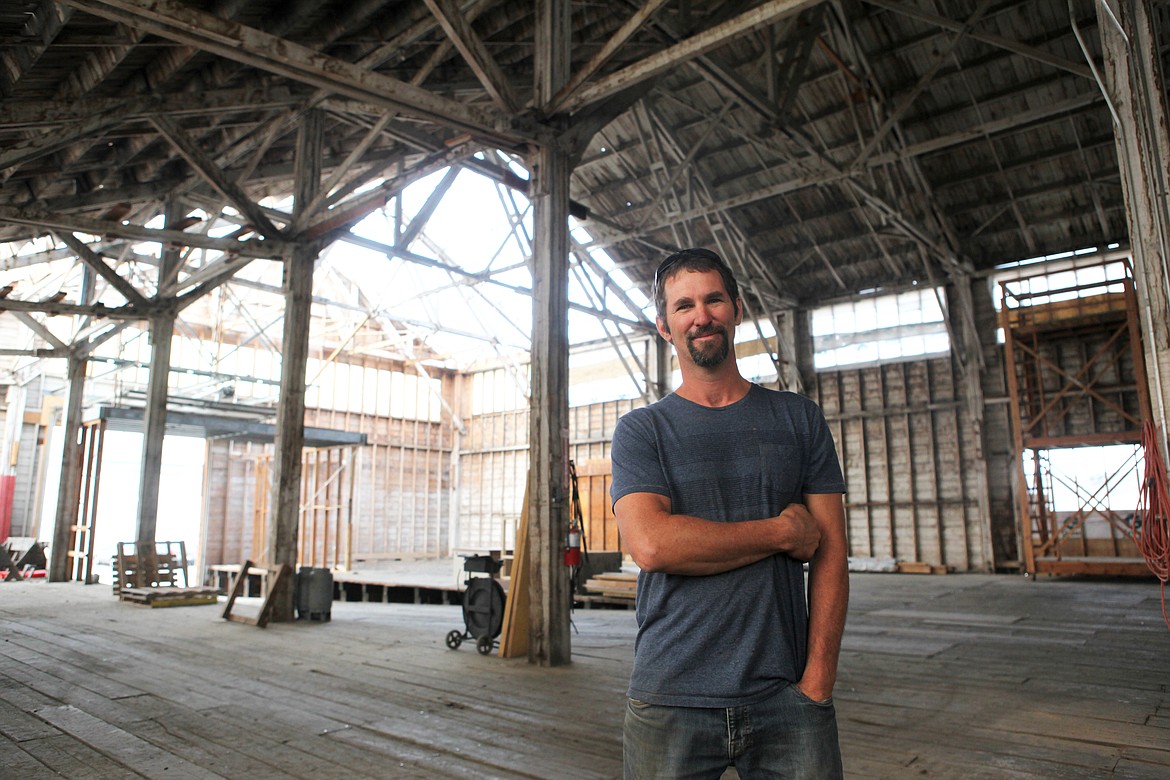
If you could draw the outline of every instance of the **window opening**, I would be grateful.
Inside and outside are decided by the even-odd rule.
[[[946,354],[950,348],[941,298],[943,292],[936,287],[894,294],[876,295],[816,308],[812,314],[812,334],[814,342],[814,365],[817,370],[911,359]]]

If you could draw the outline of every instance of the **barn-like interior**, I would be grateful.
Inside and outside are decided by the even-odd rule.
[[[1170,138],[1167,123],[1170,5],[1139,0],[344,0],[13,0],[0,8],[0,531],[7,581],[0,583],[0,759],[32,776],[213,776],[615,777],[621,774],[620,719],[633,642],[633,571],[609,502],[611,436],[619,416],[666,396],[678,385],[677,360],[656,331],[651,285],[660,260],[684,246],[716,250],[739,277],[746,315],[735,337],[740,371],[754,383],[814,398],[828,421],[842,466],[853,595],[837,701],[849,777],[1162,777],[1170,766],[1165,683],[1170,642],[1159,585],[1170,576],[1170,518],[1149,508],[1165,485],[1170,374]],[[508,592],[498,653],[450,652],[470,582],[486,575]],[[581,526],[586,564],[565,567],[566,534]],[[304,610],[315,572],[325,572],[325,607]],[[500,572],[464,572],[464,555],[496,559]]]

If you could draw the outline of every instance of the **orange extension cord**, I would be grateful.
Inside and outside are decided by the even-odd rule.
[[[1145,464],[1145,472],[1138,499],[1138,515],[1140,522],[1135,529],[1135,540],[1149,567],[1161,582],[1162,609],[1164,619],[1170,628],[1170,619],[1167,615],[1166,600],[1166,584],[1170,577],[1170,488],[1168,484],[1166,468],[1158,447],[1157,429],[1151,420],[1144,424],[1142,435]]]

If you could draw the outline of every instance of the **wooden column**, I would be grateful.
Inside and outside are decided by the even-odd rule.
[[[151,359],[147,398],[143,416],[143,437],[140,478],[136,540],[136,550],[139,561],[135,574],[138,586],[148,586],[158,566],[154,556],[155,548],[160,478],[167,413],[167,401],[171,360],[171,351],[175,317],[173,310],[162,310],[153,315],[150,320]],[[165,280],[170,278],[180,259],[178,247],[163,244],[159,273],[160,291]],[[177,203],[173,199],[166,204],[165,223],[168,228],[172,228],[181,216]]]
[[[1167,434],[1165,427],[1170,407],[1170,276],[1170,206],[1165,198],[1170,182],[1170,136],[1165,88],[1159,65],[1161,57],[1149,3],[1144,0],[1103,0],[1096,5],[1104,55],[1103,86],[1113,114],[1116,145],[1126,205],[1150,397],[1155,419],[1163,426],[1161,445],[1166,453]]]
[[[654,373],[651,390],[653,400],[661,399],[672,391],[672,383],[673,351],[670,344],[656,334],[650,337],[652,339],[653,357],[652,365]]]
[[[271,506],[268,514],[266,561],[271,568],[286,564],[292,569],[296,567],[304,427],[306,374],[314,265],[321,247],[315,241],[299,241],[285,264],[283,286],[285,305],[281,351],[281,390],[277,415],[272,477]],[[294,221],[305,204],[312,200],[320,180],[323,116],[316,110],[307,113],[298,132],[294,201]],[[286,621],[294,619],[295,589],[288,587],[274,596],[272,621]]]
[[[985,278],[966,276],[975,323],[974,331],[984,358],[980,376],[982,400],[981,438],[987,483],[983,494],[986,498],[984,521],[990,535],[987,568],[994,570],[1018,560],[1019,543],[1013,495],[1013,475],[1019,470],[1014,461],[1013,437],[1003,350],[997,339],[998,314],[995,308],[994,296]]]
[[[791,372],[794,381],[789,385],[789,389],[819,401],[814,359],[815,349],[811,325],[812,315],[811,310],[802,308],[793,308],[787,314],[791,322],[791,350],[794,361]]]
[[[568,252],[569,179],[572,166],[567,153],[547,143],[537,149],[532,159],[534,222],[533,265],[533,314],[531,365],[528,551],[531,605],[530,615],[529,662],[546,666],[564,665],[571,661],[569,569],[563,564],[563,548],[569,513],[568,472]],[[569,3],[565,0],[537,0],[535,91],[537,104],[545,106],[568,77],[569,34]]]
[[[947,288],[947,314],[952,335],[952,363],[958,370],[958,383],[963,413],[960,417],[960,423],[965,423],[974,449],[968,455],[969,478],[961,480],[964,499],[971,490],[979,508],[979,551],[967,549],[967,554],[976,553],[981,561],[981,569],[988,572],[994,569],[995,558],[992,540],[992,512],[984,432],[985,400],[983,389],[985,366],[980,332],[976,325],[976,311],[973,297],[975,284],[986,286],[982,279],[973,280],[969,275],[957,272],[951,273],[951,283]],[[944,533],[940,524],[940,540]]]
[[[69,581],[71,568],[69,554],[72,538],[72,527],[76,524],[78,516],[80,488],[82,407],[87,361],[83,355],[71,353],[68,359],[67,375],[69,383],[69,391],[65,411],[62,465],[57,493],[58,497],[48,576],[50,582]]]

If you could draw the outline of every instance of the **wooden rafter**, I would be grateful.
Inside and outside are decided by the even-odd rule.
[[[813,5],[819,0],[771,0],[724,23],[707,29],[621,70],[580,89],[572,100],[566,101],[564,108],[577,111],[646,79],[650,79],[726,44],[735,37]]]
[[[480,108],[461,103],[259,30],[198,11],[174,0],[64,0],[72,6],[97,16],[114,20],[221,56],[302,82],[468,132],[484,140],[509,148],[542,135],[534,125],[525,130],[508,126],[519,124]]]
[[[151,123],[156,127],[161,135],[165,137],[201,177],[226,198],[267,238],[276,238],[280,236],[280,231],[238,184],[226,175],[203,149],[170,117],[163,115],[150,116]]]
[[[462,56],[485,89],[503,110],[515,113],[521,105],[510,85],[507,77],[463,14],[454,0],[423,0],[446,33],[449,39]]]

